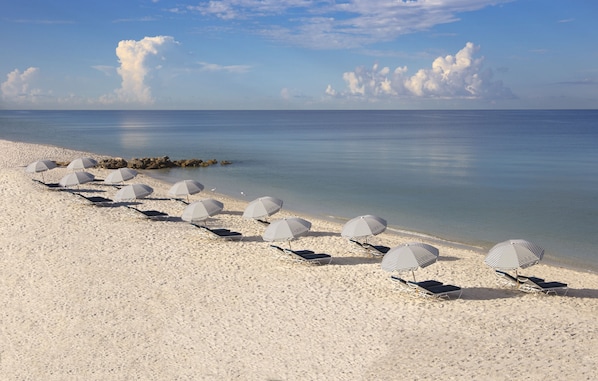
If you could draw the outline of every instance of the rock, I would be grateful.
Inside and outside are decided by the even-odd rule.
[[[186,159],[188,160],[183,160],[173,161],[176,166],[184,168],[185,167],[199,167],[203,164],[203,160],[199,159]]]
[[[166,156],[162,157],[147,158],[134,158],[128,161],[121,158],[102,159],[99,163],[100,168],[113,169],[128,167],[134,169],[158,169],[178,167],[206,167],[212,165],[218,164],[217,160],[213,159],[206,161],[199,159],[188,159],[172,161]],[[232,164],[232,162],[224,160],[219,163],[222,165],[227,165]]]
[[[157,169],[170,168],[175,167],[175,164],[166,156],[162,157],[150,158],[134,158],[129,161],[128,166],[129,168],[138,169]]]
[[[126,168],[128,165],[127,161],[122,158],[107,158],[109,159],[104,159],[99,161],[98,166],[101,168],[110,169]]]

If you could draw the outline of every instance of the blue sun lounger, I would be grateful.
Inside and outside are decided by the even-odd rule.
[[[395,282],[399,285],[400,290],[418,296],[425,297],[429,297],[441,299],[450,299],[450,296],[457,295],[457,299],[461,297],[462,291],[460,287],[444,283],[434,280],[427,280],[418,282],[405,280],[397,276],[391,276],[391,280]]]
[[[216,238],[233,241],[239,241],[243,239],[242,233],[223,228],[218,228],[214,229],[203,225],[193,224],[192,225],[200,229],[214,238]]]
[[[279,253],[279,257],[287,259],[291,259],[298,262],[304,262],[309,263],[322,264],[327,261],[326,264],[330,264],[332,260],[332,256],[328,254],[322,253],[316,253],[310,250],[294,250],[283,248],[279,246],[273,245],[269,245]]]

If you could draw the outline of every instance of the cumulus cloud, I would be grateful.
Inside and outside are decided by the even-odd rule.
[[[128,103],[150,104],[154,101],[151,93],[151,89],[147,82],[148,77],[152,71],[158,70],[162,65],[150,65],[150,58],[157,57],[163,60],[166,59],[160,55],[164,49],[173,44],[178,44],[173,37],[167,36],[156,36],[154,37],[145,37],[139,41],[131,40],[123,40],[119,42],[116,50],[116,54],[119,60],[120,66],[116,69],[122,80],[120,88],[115,90],[114,95],[105,96],[100,99],[104,103],[111,103],[117,101]]]
[[[0,90],[2,94],[2,99],[7,102],[23,103],[24,102],[35,102],[37,98],[41,95],[41,90],[33,88],[33,84],[39,73],[39,68],[33,67],[29,67],[25,71],[21,72],[17,69],[14,70],[7,75],[7,80],[0,85]]]
[[[260,0],[213,0],[202,2],[198,5],[186,7],[186,11],[199,13],[203,16],[217,18],[225,22],[250,20],[251,24],[247,24],[247,30],[277,40],[317,49],[332,48],[344,49],[363,46],[380,41],[392,41],[398,36],[430,29],[434,26],[459,21],[458,14],[478,10],[487,7],[509,2],[514,0],[401,0],[397,1],[381,0],[349,0],[345,1],[289,0],[268,1]],[[284,18],[284,23],[276,22]]]
[[[388,67],[380,67],[377,63],[370,68],[360,67],[351,72],[344,73],[343,78],[347,88],[343,91],[336,91],[330,84],[325,91],[327,95],[335,97],[358,97],[370,99],[398,98],[403,97],[449,99],[506,99],[515,97],[509,89],[504,87],[501,81],[494,81],[492,71],[483,67],[483,57],[479,58],[474,57],[479,48],[469,41],[457,54],[436,58],[430,68],[419,69],[414,75],[408,75],[408,67],[398,67],[392,70]]]

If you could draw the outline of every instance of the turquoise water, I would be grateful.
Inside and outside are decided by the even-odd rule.
[[[122,157],[168,156],[174,159],[191,158],[231,160],[232,166],[169,170],[156,173],[170,181],[186,178],[198,178],[208,189],[249,200],[265,194],[284,199],[286,208],[325,217],[334,216],[345,218],[367,213],[381,216],[397,229],[419,232],[488,249],[497,242],[512,238],[524,238],[543,246],[547,252],[547,259],[567,265],[598,268],[598,111],[561,110],[547,111],[524,110],[520,111],[26,111],[0,111],[0,138],[12,140],[50,144]]]

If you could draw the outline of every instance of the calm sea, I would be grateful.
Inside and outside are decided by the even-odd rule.
[[[524,238],[543,246],[549,260],[563,265],[598,269],[598,111],[525,111],[0,111],[0,139],[49,144],[127,158],[168,155],[172,159],[192,158],[230,160],[231,166],[168,170],[155,173],[169,181],[188,178],[198,179],[208,189],[248,200],[264,195],[276,196],[284,200],[286,208],[323,217],[349,218],[362,214],[375,214],[387,219],[392,227],[488,249],[497,242],[512,238]]]

